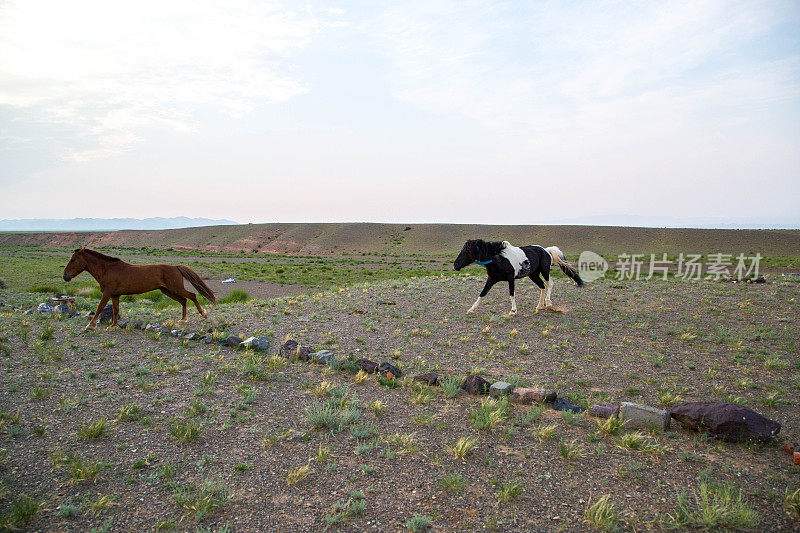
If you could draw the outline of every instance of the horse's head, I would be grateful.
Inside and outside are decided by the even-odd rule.
[[[75,250],[70,260],[66,266],[63,273],[63,279],[68,282],[82,272],[87,269],[87,263],[84,254],[85,248],[80,248]]]
[[[481,240],[467,240],[461,250],[454,262],[454,270],[457,271],[469,265],[479,258],[479,252],[480,244],[484,242]]]

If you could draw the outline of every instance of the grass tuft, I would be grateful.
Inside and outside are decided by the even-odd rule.
[[[613,532],[618,530],[619,520],[619,514],[615,507],[610,495],[604,495],[593,503],[590,501],[585,513],[585,521],[598,530],[609,532]]]
[[[468,455],[472,452],[476,445],[477,439],[470,437],[460,437],[453,445],[447,447],[451,454],[457,459],[463,460]]]
[[[287,485],[292,486],[302,482],[306,479],[311,472],[310,463],[300,467],[291,467],[288,472],[286,477]]]
[[[404,524],[409,531],[417,533],[426,531],[430,529],[432,525],[431,519],[424,515],[415,515]]]
[[[107,423],[106,420],[101,418],[97,420],[84,423],[80,425],[77,432],[80,439],[85,440],[90,440],[99,438],[103,436],[105,432]]]
[[[200,436],[202,425],[196,420],[191,420],[177,419],[172,421],[169,428],[170,433],[180,442],[186,442],[195,440]]]
[[[758,513],[749,507],[742,499],[741,490],[735,490],[730,484],[707,481],[701,481],[697,489],[690,496],[684,493],[677,495],[678,507],[673,514],[668,514],[663,521],[663,526],[668,529],[695,527],[711,530],[742,529],[754,528],[760,521]]]

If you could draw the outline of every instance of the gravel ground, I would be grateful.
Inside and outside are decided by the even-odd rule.
[[[88,531],[110,521],[112,531],[218,529],[228,525],[230,531],[401,530],[414,515],[428,516],[434,530],[567,531],[594,530],[584,514],[591,503],[609,494],[621,530],[661,530],[676,512],[679,492],[693,493],[703,480],[741,490],[744,505],[758,515],[744,530],[799,531],[800,527],[783,506],[786,492],[800,488],[800,470],[773,444],[761,447],[721,443],[675,427],[668,433],[643,434],[645,446],[636,450],[624,445],[625,430],[612,436],[599,431],[596,420],[586,415],[570,417],[546,408],[515,406],[489,430],[477,430],[471,419],[481,401],[468,395],[448,399],[440,388],[382,386],[372,375],[359,384],[351,373],[274,358],[137,331],[99,329],[84,335],[82,319],[60,320],[0,311],[3,342],[9,353],[0,356],[5,372],[0,373],[0,513],[10,513],[21,493],[39,502],[38,512],[16,526],[31,531]],[[552,299],[568,312],[534,314],[536,293],[530,283],[518,284],[518,316],[508,318],[508,294],[498,285],[473,316],[463,314],[482,285],[481,277],[391,281],[314,294],[218,306],[204,322],[193,313],[184,329],[248,335],[267,334],[277,342],[289,336],[309,346],[332,349],[340,359],[349,355],[391,361],[409,374],[430,370],[461,375],[471,371],[490,379],[513,376],[528,384],[549,387],[579,403],[592,399],[629,400],[653,405],[698,399],[726,399],[740,402],[783,424],[781,437],[800,444],[797,284],[740,285],[670,282],[595,283],[581,289],[559,281]],[[307,410],[322,401],[336,398],[359,414],[358,421],[322,431],[313,428]],[[174,321],[178,307],[155,311],[140,303],[123,305],[123,315]],[[363,499],[364,510],[334,525],[335,503]],[[169,431],[175,421],[196,421],[198,437],[182,443]],[[96,478],[80,481],[73,475],[79,460],[100,466]],[[461,460],[449,448],[461,437],[475,438],[475,448]],[[102,436],[87,439],[81,425],[105,420]],[[289,471],[308,465],[308,476],[294,484],[288,482]],[[121,417],[122,407],[138,406],[139,414]],[[3,292],[5,302],[19,297]]]

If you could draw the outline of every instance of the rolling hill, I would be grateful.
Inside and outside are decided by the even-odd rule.
[[[569,255],[575,255],[586,249],[605,254],[634,253],[760,253],[764,255],[800,255],[800,230],[750,230],[716,229],[648,228],[567,225],[555,226],[433,224],[321,223],[268,223],[257,224],[199,227],[163,230],[127,230],[108,232],[56,232],[0,233],[0,246],[28,246],[52,248],[73,248],[78,246],[147,248],[217,252],[234,252],[312,255],[371,254],[447,256],[457,252],[466,239],[507,240],[518,245],[527,244],[558,245]]]

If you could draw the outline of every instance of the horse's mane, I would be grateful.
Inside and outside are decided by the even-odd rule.
[[[107,262],[118,262],[122,260],[119,258],[113,257],[91,249],[85,248],[75,250],[76,253],[81,251],[97,258],[103,260]]]

